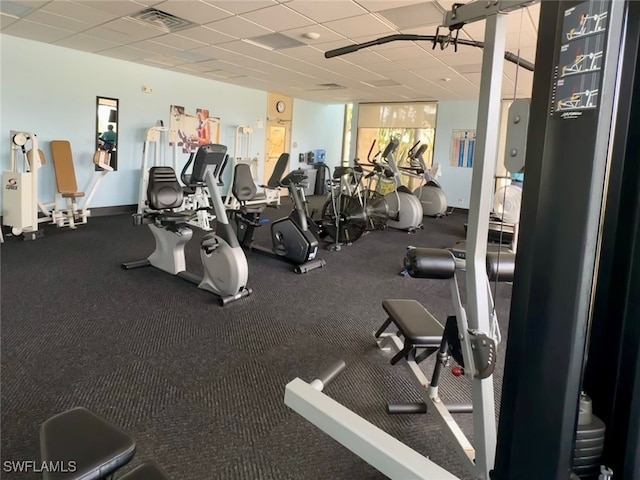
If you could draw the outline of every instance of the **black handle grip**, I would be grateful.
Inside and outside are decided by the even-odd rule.
[[[399,140],[394,138],[389,143],[385,149],[382,155],[383,159],[384,158],[388,157],[391,153],[395,152],[399,146]]]
[[[421,142],[419,139],[411,148],[406,155],[411,156],[414,150]]]
[[[323,383],[321,384],[325,387],[334,379],[346,368],[346,364],[343,360],[339,360],[334,363],[330,368],[325,371],[316,379]]]

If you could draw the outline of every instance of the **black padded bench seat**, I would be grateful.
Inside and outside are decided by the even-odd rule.
[[[131,460],[135,454],[136,446],[133,439],[128,433],[85,408],[78,407],[51,417],[42,424],[40,434],[41,458],[43,462],[59,462],[66,467],[59,471],[43,472],[43,480],[94,480],[106,478]],[[70,467],[75,464],[75,468]]]
[[[119,478],[118,480],[169,480],[169,478],[155,462],[148,461],[135,468],[125,475]]]
[[[418,363],[426,358],[440,347],[442,339],[444,328],[436,318],[432,315],[416,300],[398,299],[391,299],[382,301],[383,308],[388,315],[387,319],[375,335],[376,339],[393,323],[398,329],[399,333],[404,339],[404,348],[391,359],[392,365],[403,358],[416,360]],[[428,349],[417,359],[415,353],[416,348]]]

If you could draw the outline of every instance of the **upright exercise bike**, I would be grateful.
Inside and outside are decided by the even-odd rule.
[[[196,212],[174,211],[182,206],[184,193],[173,168],[164,166],[152,167],[149,172],[147,193],[148,209],[134,215],[134,225],[148,224],[155,239],[155,250],[147,259],[122,264],[122,268],[129,269],[152,266],[196,284],[200,288],[215,294],[219,297],[222,305],[249,295],[253,292],[247,287],[248,269],[246,258],[227,217],[218,185],[218,181],[227,159],[227,146],[212,144],[199,147],[195,157],[191,179],[195,182],[207,184],[217,219],[216,232],[210,232],[205,235],[200,246],[201,259],[204,270],[204,277],[199,277],[187,271],[184,250],[185,246],[193,236],[193,231],[187,224]]]
[[[324,260],[317,258],[319,246],[319,240],[310,228],[312,220],[308,218],[303,197],[303,190],[307,177],[303,170],[294,170],[279,181],[279,186],[287,188],[294,205],[292,212],[287,217],[274,221],[271,225],[271,233],[273,248],[269,249],[255,243],[254,238],[255,228],[262,226],[265,221],[260,217],[267,205],[247,205],[256,194],[257,190],[249,165],[243,164],[236,164],[235,169],[232,190],[234,196],[240,203],[240,208],[235,213],[238,239],[242,245],[253,251],[269,255],[273,257],[294,264],[294,273],[306,273],[311,270],[325,266]],[[289,160],[289,154],[283,153],[276,164],[275,171],[284,172]]]

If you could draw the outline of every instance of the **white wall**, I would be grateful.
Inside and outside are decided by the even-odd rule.
[[[40,176],[40,197],[44,202],[52,200],[55,188],[49,140],[70,140],[79,188],[83,189],[95,177],[92,161],[95,145],[96,117],[96,96],[119,98],[118,171],[108,174],[93,202],[94,207],[136,204],[145,131],[161,119],[168,125],[170,104],[183,105],[188,113],[195,113],[196,108],[209,109],[210,115],[221,118],[221,142],[229,147],[230,154],[234,153],[236,125],[254,125],[257,119],[266,120],[267,92],[227,84],[202,78],[4,35],[0,35],[1,78],[0,107],[0,165],[3,171],[10,167],[9,130],[18,130],[36,133],[48,161]],[[328,158],[339,158],[343,135],[333,135],[334,126],[343,123],[343,111],[340,107],[295,100],[293,127],[301,147],[307,149],[326,148]],[[261,162],[258,171],[262,176],[265,144],[265,129],[253,128],[252,152]],[[153,94],[141,93],[142,84],[153,88]],[[230,173],[228,169],[223,179],[228,179]]]

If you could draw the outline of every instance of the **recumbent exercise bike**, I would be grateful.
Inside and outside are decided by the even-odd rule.
[[[129,269],[152,266],[196,284],[200,288],[215,294],[219,297],[222,305],[249,295],[253,292],[246,286],[248,278],[248,267],[245,255],[228,220],[218,186],[218,180],[227,161],[227,146],[212,144],[199,147],[193,163],[192,181],[207,184],[217,219],[216,231],[207,233],[201,242],[200,251],[204,274],[202,278],[187,271],[184,250],[185,246],[193,236],[193,230],[186,224],[194,216],[195,212],[184,211],[176,212],[171,210],[182,206],[184,192],[172,167],[159,166],[150,168],[147,192],[149,210],[143,213],[134,215],[134,225],[148,224],[154,237],[156,246],[154,251],[147,259],[122,264],[122,268]]]
[[[294,207],[289,216],[275,221],[271,225],[272,250],[255,243],[254,238],[255,228],[261,226],[269,220],[261,219],[261,215],[266,208],[266,204],[252,205],[246,205],[256,196],[257,189],[249,166],[245,164],[236,164],[232,189],[233,194],[240,203],[240,209],[234,212],[238,238],[242,246],[246,247],[253,251],[269,255],[273,257],[294,264],[294,273],[306,273],[311,270],[325,266],[325,261],[317,257],[319,246],[319,240],[310,228],[312,221],[307,215],[302,190],[305,186],[307,178],[303,170],[295,170],[279,180],[279,187],[286,187],[293,202]],[[289,160],[289,153],[282,153],[279,158],[273,172],[283,175]]]

